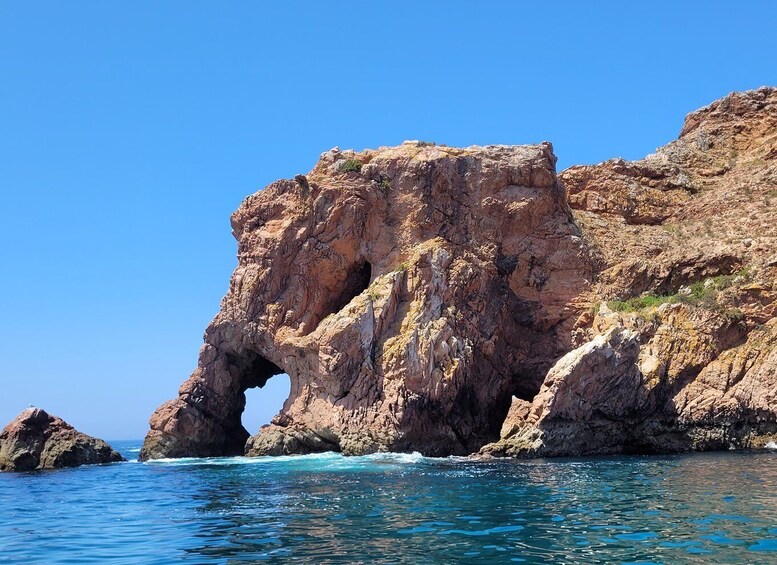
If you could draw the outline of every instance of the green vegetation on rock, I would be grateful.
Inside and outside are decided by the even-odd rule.
[[[615,312],[640,313],[650,309],[654,309],[664,304],[681,303],[704,307],[710,309],[720,309],[716,299],[718,293],[734,285],[739,279],[743,282],[749,280],[749,273],[746,268],[733,274],[717,276],[696,282],[676,293],[660,295],[650,293],[624,300],[616,299],[607,302],[608,307]],[[732,318],[742,318],[742,312],[735,308],[724,311],[728,316],[729,312]]]
[[[362,163],[358,160],[354,159],[349,159],[344,162],[342,169],[343,172],[360,172],[362,167]]]

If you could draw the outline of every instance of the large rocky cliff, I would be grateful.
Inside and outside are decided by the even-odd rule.
[[[481,453],[513,456],[723,448],[758,446],[777,433],[777,90],[764,88],[729,96],[689,115],[678,139],[639,162],[616,160],[557,173],[551,145],[453,148],[416,142],[361,152],[329,150],[308,175],[277,182],[246,199],[232,217],[239,261],[220,311],[207,330],[198,366],[176,397],[156,410],[140,457],[279,454],[331,450],[354,454],[383,450],[416,451],[431,455]],[[246,391],[285,371],[291,378],[291,392],[280,413],[252,438],[240,423]]]

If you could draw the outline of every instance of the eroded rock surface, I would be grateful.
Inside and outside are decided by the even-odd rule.
[[[60,418],[50,415],[40,408],[29,408],[21,413],[0,432],[0,471],[28,471],[124,461],[123,457],[102,440],[94,438],[79,432]]]
[[[775,321],[777,290],[777,89],[767,88],[731,95],[689,115],[679,139],[638,162],[615,160],[556,173],[551,145],[450,148],[417,142],[360,152],[329,150],[308,175],[277,182],[247,198],[231,219],[238,246],[238,265],[219,313],[207,330],[197,369],[174,398],[156,411],[140,458],[240,454],[288,454],[335,449],[352,455],[382,450],[417,451],[431,455],[486,453],[514,456],[720,448],[759,445],[776,433]],[[252,438],[240,423],[247,390],[284,371],[291,377],[291,394],[278,415]]]
[[[747,342],[740,342],[744,327],[722,316],[715,320],[694,320],[694,309],[684,305],[661,306],[656,322],[643,326],[638,318],[611,320],[615,325],[589,342],[562,357],[549,372],[540,392],[531,403],[515,399],[502,428],[500,440],[482,447],[480,454],[498,456],[543,456],[662,452],[761,447],[777,436],[775,369],[777,361],[776,325],[754,331]]]

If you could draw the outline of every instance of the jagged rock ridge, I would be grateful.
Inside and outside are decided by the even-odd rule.
[[[175,398],[155,411],[141,457],[300,453],[332,449],[354,454],[383,450],[417,450],[430,455],[474,453],[521,455],[684,449],[756,445],[775,433],[775,218],[771,198],[775,198],[777,90],[768,88],[729,96],[689,116],[679,139],[639,162],[615,160],[592,167],[573,167],[557,177],[551,145],[450,148],[415,142],[361,153],[327,151],[310,174],[277,182],[248,198],[232,217],[239,261],[220,312],[207,329],[197,368]],[[240,422],[247,390],[284,371],[291,377],[291,395],[271,424],[251,438]]]

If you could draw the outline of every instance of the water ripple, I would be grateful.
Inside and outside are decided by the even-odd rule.
[[[217,563],[274,561],[408,563],[441,562],[699,563],[713,561],[724,563],[777,563],[777,453],[703,454],[677,456],[474,462],[463,458],[429,459],[417,454],[382,454],[350,458],[331,453],[296,457],[187,459],[119,464],[46,472],[0,475],[0,563]],[[138,443],[117,444],[127,457],[136,452]]]

